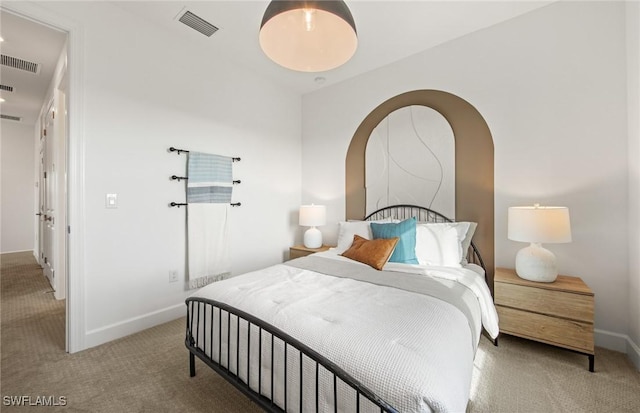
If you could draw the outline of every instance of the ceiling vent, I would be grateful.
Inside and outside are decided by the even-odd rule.
[[[1,57],[1,65],[29,72],[34,74],[38,74],[40,70],[40,65],[36,63],[17,58],[2,54]]]
[[[217,31],[218,31],[218,27],[215,26],[205,20],[187,10],[179,19],[179,21],[197,31],[208,37],[209,37]]]
[[[8,92],[12,92],[14,91],[14,87],[2,84],[0,84],[0,90]]]
[[[10,115],[0,114],[0,119],[14,121],[19,122],[23,119],[21,117],[15,116]]]

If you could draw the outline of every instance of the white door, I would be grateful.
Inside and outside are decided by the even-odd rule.
[[[54,159],[55,150],[54,127],[55,114],[53,105],[51,105],[45,116],[43,135],[44,161],[43,184],[44,206],[44,234],[43,238],[44,264],[43,266],[45,275],[55,290],[55,259],[56,211],[55,207],[56,195],[56,171]]]
[[[44,251],[44,242],[45,218],[44,220],[45,212],[44,183],[44,173],[45,169],[44,164],[44,155],[45,151],[44,142],[45,144],[44,135],[44,130],[42,127],[41,131],[39,157],[39,169],[38,192],[38,213],[36,214],[38,217],[38,232],[37,236],[38,248],[38,262],[44,269],[44,260],[45,256]]]

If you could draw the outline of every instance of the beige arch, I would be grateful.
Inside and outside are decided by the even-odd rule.
[[[392,112],[400,108],[413,105],[420,105],[432,108],[442,114],[452,127],[455,141],[455,200],[456,220],[478,222],[478,227],[473,240],[480,251],[486,266],[489,285],[492,291],[495,265],[494,252],[494,150],[493,141],[489,128],[482,116],[471,104],[457,96],[443,91],[433,90],[417,90],[398,95],[386,101],[373,110],[363,121],[355,132],[348,149],[346,160],[346,219],[363,219],[369,211],[366,211],[365,154],[368,140],[375,127]]]

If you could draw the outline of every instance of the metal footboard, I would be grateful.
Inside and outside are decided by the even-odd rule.
[[[185,344],[190,352],[190,375],[195,377],[195,360],[196,356],[267,411],[282,412],[337,411],[372,412],[397,412],[395,409],[335,364],[304,344],[275,327],[249,314],[228,305],[209,299],[193,297],[186,300],[188,306]]]

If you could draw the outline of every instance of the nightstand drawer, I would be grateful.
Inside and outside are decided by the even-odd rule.
[[[564,347],[591,354],[594,354],[593,329],[593,324],[580,322],[538,314],[500,306],[498,304],[497,308],[500,322],[500,330],[505,333]]]
[[[593,321],[594,313],[593,296],[573,293],[564,291],[555,291],[527,286],[504,283],[496,283],[494,287],[495,289],[495,304],[550,315],[591,323]]]

